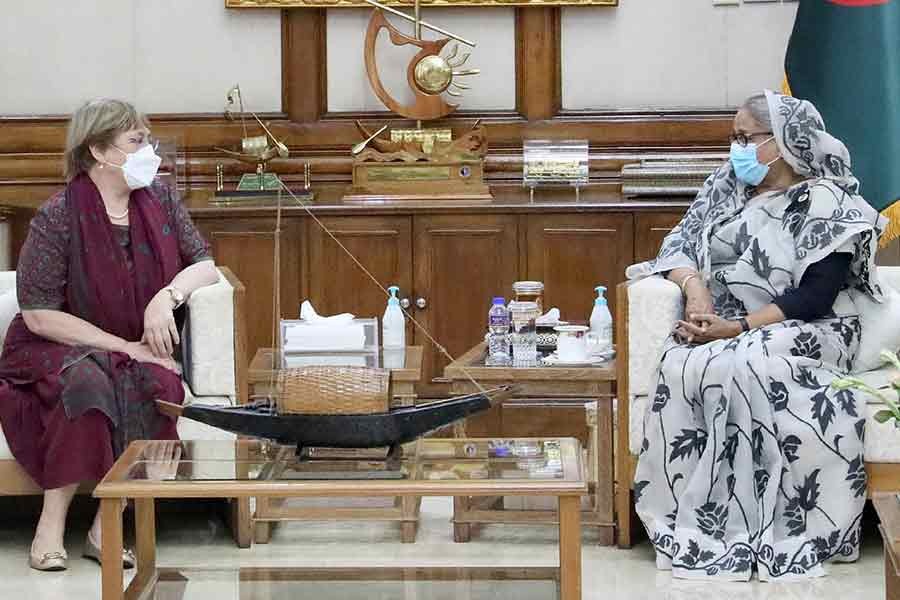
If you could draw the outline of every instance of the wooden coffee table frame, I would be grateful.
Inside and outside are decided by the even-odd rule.
[[[558,498],[559,554],[558,579],[561,600],[581,600],[581,519],[580,498],[588,491],[583,476],[581,461],[579,456],[563,480],[430,480],[276,481],[234,480],[208,481],[139,481],[126,479],[129,469],[143,454],[146,446],[155,442],[137,441],[128,447],[94,491],[94,496],[100,500],[102,524],[102,600],[139,600],[152,591],[160,576],[156,563],[155,498],[236,498],[349,497],[408,497],[437,496],[441,497],[524,496],[554,496]],[[136,572],[128,588],[124,589],[124,572],[121,558],[123,549],[123,501],[134,498],[136,538]],[[274,574],[280,569],[269,569]]]
[[[485,366],[486,345],[483,341],[445,368],[444,375],[451,380],[452,394],[466,394],[478,391],[468,377],[472,376],[481,386],[493,388],[502,385],[515,385],[518,390],[515,398],[505,402],[527,405],[539,397],[541,406],[550,403],[562,406],[585,405],[585,417],[589,435],[588,458],[588,484],[591,508],[582,514],[582,523],[599,529],[600,535],[599,545],[607,546],[615,543],[616,524],[615,508],[613,402],[616,395],[616,364],[614,360],[597,367],[552,367],[518,368]],[[532,524],[540,523],[553,524],[557,522],[557,513],[551,510],[495,509],[496,497],[476,500],[463,496],[454,497],[454,539],[458,542],[469,542],[472,525],[491,523]],[[466,437],[465,426],[463,422],[456,427],[457,437]]]
[[[282,521],[350,521],[355,520],[400,522],[401,542],[410,544],[416,540],[420,509],[420,499],[410,496],[395,498],[392,507],[357,508],[353,507],[299,507],[287,506],[285,498],[257,498],[255,510],[250,517],[252,525],[254,543],[264,544],[270,542],[273,526]],[[404,368],[391,369],[390,390],[392,407],[413,406],[417,399],[415,384],[420,380],[423,351],[421,346],[406,346],[405,351]],[[251,398],[269,394],[278,352],[270,348],[261,348],[256,353],[248,369],[248,380]]]

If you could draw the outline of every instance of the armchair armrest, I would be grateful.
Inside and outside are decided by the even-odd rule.
[[[628,336],[627,343],[629,394],[633,396],[648,394],[652,384],[650,379],[658,361],[663,343],[673,329],[677,320],[682,318],[684,308],[682,293],[676,284],[658,276],[652,276],[628,284],[627,296],[628,302]]]
[[[246,401],[246,363],[245,356],[246,338],[243,312],[244,286],[229,269],[221,267],[219,282],[197,290],[187,300],[187,314],[183,337],[183,363],[184,377],[195,396],[225,396],[234,397],[240,402]]]
[[[631,547],[631,521],[632,509],[631,490],[636,462],[631,436],[633,426],[642,422],[647,400],[634,401],[635,397],[647,394],[651,384],[650,380],[663,343],[683,313],[683,301],[681,292],[677,285],[658,275],[632,282],[619,283],[616,291],[617,387],[616,416],[616,504],[618,543],[620,547]]]

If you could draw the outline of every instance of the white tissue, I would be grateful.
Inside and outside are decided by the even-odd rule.
[[[311,325],[345,325],[351,323],[355,317],[349,313],[343,313],[327,317],[318,315],[309,300],[305,300],[301,305],[300,314],[300,318]]]
[[[536,325],[546,325],[555,324],[559,322],[560,318],[560,312],[558,308],[554,307],[542,315],[535,320]]]

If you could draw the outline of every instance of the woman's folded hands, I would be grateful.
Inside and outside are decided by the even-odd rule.
[[[696,343],[701,344],[720,339],[726,339],[734,337],[741,333],[742,329],[740,323],[722,318],[712,313],[704,314],[698,314],[686,313],[690,321],[679,320],[674,331],[675,336],[685,343]]]

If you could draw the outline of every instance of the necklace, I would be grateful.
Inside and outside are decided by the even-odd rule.
[[[121,220],[125,218],[129,213],[129,207],[126,207],[123,213],[116,215],[110,212],[108,209],[106,210],[107,214],[111,220]]]

